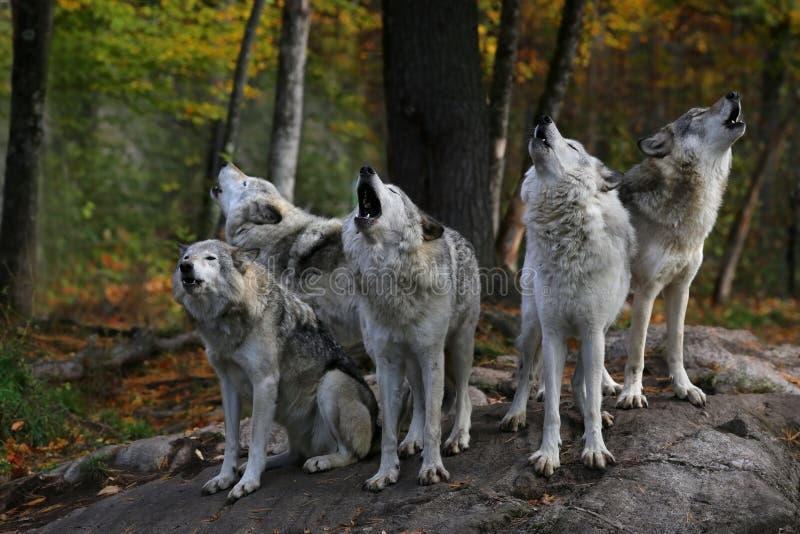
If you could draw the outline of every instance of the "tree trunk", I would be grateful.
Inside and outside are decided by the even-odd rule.
[[[482,82],[477,30],[477,3],[469,0],[444,0],[433,2],[422,0],[383,0],[383,18],[384,86],[386,99],[388,134],[388,179],[403,188],[418,206],[460,232],[473,244],[480,264],[487,266],[492,264],[491,202],[489,197],[488,140],[487,108]]]
[[[7,305],[23,316],[31,316],[33,309],[33,293],[35,272],[37,187],[39,160],[44,135],[43,124],[49,47],[52,30],[53,0],[13,0],[11,4],[13,23],[13,64],[11,78],[11,106],[3,201],[2,222],[0,226],[0,303]]]
[[[514,70],[517,54],[520,12],[519,0],[503,0],[502,4],[498,38],[494,61],[493,73],[489,96],[490,176],[490,185],[493,237],[497,235],[500,215],[503,180],[506,164],[507,132]]]
[[[221,215],[217,221],[212,221],[213,206],[208,191],[215,181],[224,162],[234,158],[240,120],[240,116],[244,90],[248,80],[247,72],[252,48],[266,0],[254,0],[251,11],[246,24],[234,72],[225,121],[214,121],[211,125],[211,134],[206,169],[207,179],[198,227],[201,237],[207,236],[209,231],[213,238],[218,235],[222,220]]]
[[[797,272],[796,255],[798,236],[798,215],[800,212],[800,181],[798,181],[794,189],[790,195],[789,202],[790,223],[787,232],[786,262],[787,268],[787,297],[792,298],[797,297]]]
[[[724,305],[729,301],[736,270],[750,229],[753,215],[758,204],[759,193],[766,179],[773,174],[782,153],[787,134],[790,128],[792,116],[790,111],[778,126],[769,135],[758,161],[753,179],[748,189],[744,203],[737,213],[729,234],[725,251],[715,283],[713,301],[714,305]]]
[[[302,124],[305,67],[311,16],[309,0],[285,0],[283,11],[275,101],[268,165],[268,177],[288,201],[293,200]]]
[[[586,0],[566,0],[559,29],[556,48],[550,63],[544,91],[539,101],[535,117],[545,113],[557,120],[574,67],[574,61],[583,28]],[[523,217],[524,206],[520,197],[520,190],[528,164],[527,137],[523,149],[523,167],[505,215],[499,229],[496,244],[496,253],[498,265],[515,272],[518,253],[524,231]]]

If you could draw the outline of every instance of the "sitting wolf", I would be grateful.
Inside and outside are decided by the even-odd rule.
[[[541,446],[529,459],[538,474],[549,476],[559,467],[560,427],[559,403],[563,370],[567,352],[566,337],[574,335],[580,337],[580,350],[572,382],[573,397],[584,418],[584,448],[581,461],[590,468],[605,469],[607,463],[615,460],[604,444],[602,433],[601,391],[605,346],[605,333],[617,316],[628,294],[630,279],[630,259],[635,251],[635,235],[627,214],[610,183],[619,175],[588,154],[578,142],[563,138],[549,115],[539,119],[528,147],[535,167],[525,181],[523,194],[527,204],[526,225],[530,254],[526,254],[525,269],[533,272],[534,293],[523,296],[523,315],[541,324],[545,390],[545,420]]]
[[[311,308],[273,278],[263,266],[252,261],[258,252],[240,250],[219,241],[200,241],[182,250],[172,280],[174,297],[195,320],[206,349],[208,359],[219,377],[225,418],[225,453],[220,473],[204,485],[203,492],[209,494],[228,488],[236,481],[239,444],[240,401],[243,397],[252,399],[252,435],[248,459],[241,479],[227,495],[231,502],[258,489],[263,471],[306,459],[303,467],[309,474],[355,463],[369,453],[376,433],[377,403],[371,391],[347,356],[320,324]],[[275,420],[285,427],[290,438],[287,452],[266,458],[266,446]]]
[[[632,289],[634,294],[624,386],[616,406],[623,408],[639,408],[648,406],[642,390],[642,379],[646,334],[654,301],[659,293],[663,294],[667,320],[667,358],[675,396],[702,407],[707,400],[703,391],[691,383],[685,370],[683,360],[684,323],[691,284],[702,262],[704,241],[714,226],[730,171],[732,159],[732,145],[745,133],[740,96],[735,92],[730,92],[708,108],[693,108],[655,134],[639,141],[638,145],[647,158],[624,174],[619,190],[620,197],[628,210],[639,241],[639,250],[632,264]]]
[[[413,447],[422,438],[422,464],[418,479],[421,484],[432,484],[448,478],[440,453],[442,404],[445,381],[450,382],[455,392],[455,423],[443,449],[452,455],[468,448],[471,410],[468,386],[473,357],[475,330],[480,310],[480,290],[477,262],[471,245],[455,231],[445,227],[423,212],[396,186],[384,184],[372,168],[361,167],[357,186],[358,206],[346,220],[343,234],[345,253],[360,277],[359,310],[366,349],[376,362],[383,418],[381,461],[378,473],[366,482],[365,487],[376,492],[398,481],[399,471],[397,434],[400,390],[404,375],[408,378],[413,396],[414,415],[410,429],[400,448]]]

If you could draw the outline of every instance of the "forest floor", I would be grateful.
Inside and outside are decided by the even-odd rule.
[[[8,332],[0,348],[0,484],[50,469],[66,461],[107,446],[159,435],[194,431],[222,419],[218,382],[200,347],[158,354],[138,364],[112,370],[94,370],[78,381],[55,384],[41,383],[24,370],[39,359],[64,360],[72,357],[85,346],[90,335],[96,335],[98,346],[112,346],[130,337],[134,326],[111,314],[80,319],[81,323],[52,321],[33,323],[23,330]],[[763,340],[775,344],[785,343],[800,344],[800,308],[795,301],[762,301],[733,306],[722,312],[694,301],[686,324],[717,324],[739,328],[746,326]],[[135,476],[99,466],[91,484],[73,493],[69,503],[34,489],[24,500],[15,499],[13,504],[0,502],[0,520],[19,520],[28,515],[38,516],[47,515],[99,498],[106,487],[125,487],[153,479],[152,475]],[[476,346],[476,365],[503,368],[496,363],[499,356],[517,353],[513,348],[513,327],[499,328],[484,321],[479,327]],[[646,395],[671,392],[669,381],[646,375]],[[484,389],[490,404],[509,401],[509,391],[493,386]],[[519,309],[495,305],[489,310],[515,317]],[[622,365],[610,365],[613,377],[622,382]],[[654,323],[664,322],[663,311],[657,307],[653,317]],[[619,325],[625,328],[629,319],[627,312],[620,318]],[[800,433],[786,437],[800,443]],[[571,373],[569,369],[564,378],[566,384]]]

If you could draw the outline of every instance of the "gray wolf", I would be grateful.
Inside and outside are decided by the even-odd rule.
[[[449,479],[449,475],[442,462],[440,447],[442,402],[445,381],[451,383],[455,394],[455,421],[451,432],[444,444],[445,453],[454,454],[468,448],[471,410],[468,382],[473,360],[474,334],[480,310],[480,283],[474,250],[464,238],[423,212],[397,186],[384,184],[372,168],[365,166],[360,169],[357,187],[358,206],[345,220],[343,235],[345,253],[359,277],[359,310],[366,349],[375,361],[383,417],[380,466],[378,473],[364,483],[367,490],[378,491],[397,481],[399,474],[397,434],[401,384],[405,375],[409,380],[413,397],[414,415],[410,429],[400,448],[422,441],[422,464],[418,477],[419,483],[425,485]]]
[[[264,179],[248,176],[230,162],[220,171],[217,184],[210,191],[226,218],[226,241],[237,247],[260,249],[258,261],[266,265],[273,274],[280,277],[280,281],[297,292],[314,310],[320,320],[340,344],[346,347],[362,342],[354,286],[354,277],[347,264],[342,245],[342,222],[338,219],[328,219],[312,215],[284,199],[272,183]]]
[[[228,500],[233,501],[259,489],[262,471],[306,460],[302,468],[310,474],[351,464],[368,455],[376,433],[377,403],[371,391],[343,350],[320,324],[312,309],[292,292],[277,282],[263,266],[253,261],[259,252],[240,250],[217,240],[199,242],[182,249],[172,280],[174,297],[194,319],[205,346],[208,359],[220,379],[226,434],[224,458],[220,473],[204,485],[203,492],[209,495],[228,488],[236,482],[241,399],[252,399],[252,433],[248,462],[239,470],[243,476],[228,494]],[[289,439],[288,451],[266,458],[266,445],[274,420],[286,427]]]
[[[675,395],[701,407],[706,403],[706,394],[689,380],[683,364],[684,323],[690,286],[702,262],[704,241],[713,227],[728,179],[732,160],[732,145],[745,133],[740,96],[731,91],[708,108],[693,108],[651,136],[639,141],[638,146],[647,158],[626,172],[619,188],[620,197],[628,210],[639,241],[639,250],[632,264],[632,289],[634,294],[624,386],[616,406],[623,408],[639,408],[648,406],[642,390],[645,340],[654,300],[659,293],[663,293],[667,320],[668,339],[667,344],[668,365]]]
[[[560,427],[559,407],[562,375],[567,352],[566,337],[575,335],[580,338],[580,350],[572,385],[575,402],[584,419],[584,447],[581,458],[586,467],[602,469],[615,460],[604,444],[602,433],[602,377],[605,352],[605,332],[615,319],[627,297],[630,281],[630,261],[635,249],[635,235],[627,214],[614,189],[620,175],[586,152],[580,143],[562,137],[549,115],[539,119],[528,147],[534,164],[524,184],[523,199],[527,203],[526,223],[528,249],[524,265],[533,277],[533,296],[527,295],[523,303],[523,317],[541,325],[545,391],[545,417],[541,447],[528,458],[537,473],[548,477],[559,467]]]

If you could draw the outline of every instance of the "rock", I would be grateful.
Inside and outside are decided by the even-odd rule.
[[[174,531],[226,532],[278,530],[288,532],[344,529],[361,532],[427,531],[432,532],[562,532],[657,531],[668,532],[775,532],[798,525],[800,466],[796,459],[798,448],[783,437],[786,430],[800,431],[800,396],[780,394],[710,395],[705,416],[698,409],[669,395],[651,395],[649,410],[615,411],[616,425],[605,432],[607,445],[618,461],[604,473],[588,470],[580,463],[582,422],[568,400],[563,403],[561,468],[548,480],[533,475],[526,458],[541,439],[542,404],[529,403],[527,430],[514,434],[499,432],[498,425],[509,404],[495,404],[474,409],[471,447],[460,455],[443,459],[451,481],[421,488],[416,482],[419,458],[403,459],[399,483],[376,495],[361,490],[361,483],[378,469],[379,457],[327,473],[306,476],[299,467],[289,467],[265,473],[260,490],[230,506],[225,504],[226,492],[202,498],[199,489],[220,468],[216,464],[199,472],[159,478],[107,497],[76,497],[68,486],[61,491],[64,505],[59,519],[43,519],[28,509],[22,516],[10,516],[2,528],[28,531],[38,526],[41,532],[67,532],[78,529],[103,532],[132,531],[153,532]],[[56,497],[48,497],[47,506],[60,503]],[[604,407],[613,410],[613,399],[606,399]],[[450,417],[442,434],[449,432]]]
[[[488,397],[479,389],[473,386],[470,386],[468,391],[470,400],[473,408],[481,406],[485,406],[489,404]]]
[[[685,366],[692,381],[709,393],[751,393],[783,392],[800,394],[800,347],[788,345],[773,346],[765,344],[748,331],[700,326],[687,326],[685,330],[684,349]],[[666,325],[653,325],[649,327],[646,345],[645,368],[653,374],[660,376],[669,376],[666,361]],[[624,365],[626,359],[625,342],[625,331],[613,330],[608,333],[606,357],[611,367]]]
[[[515,369],[518,367],[519,357],[515,355],[500,355],[494,360],[498,367]]]
[[[505,380],[510,380],[513,374],[511,371],[495,369],[487,367],[474,367],[472,370],[469,382],[470,384],[483,389],[497,389],[498,384]]]
[[[503,336],[508,339],[513,340],[519,335],[520,327],[520,314],[508,312],[496,307],[483,307],[480,322],[482,324],[488,324],[492,329],[497,331]]]

